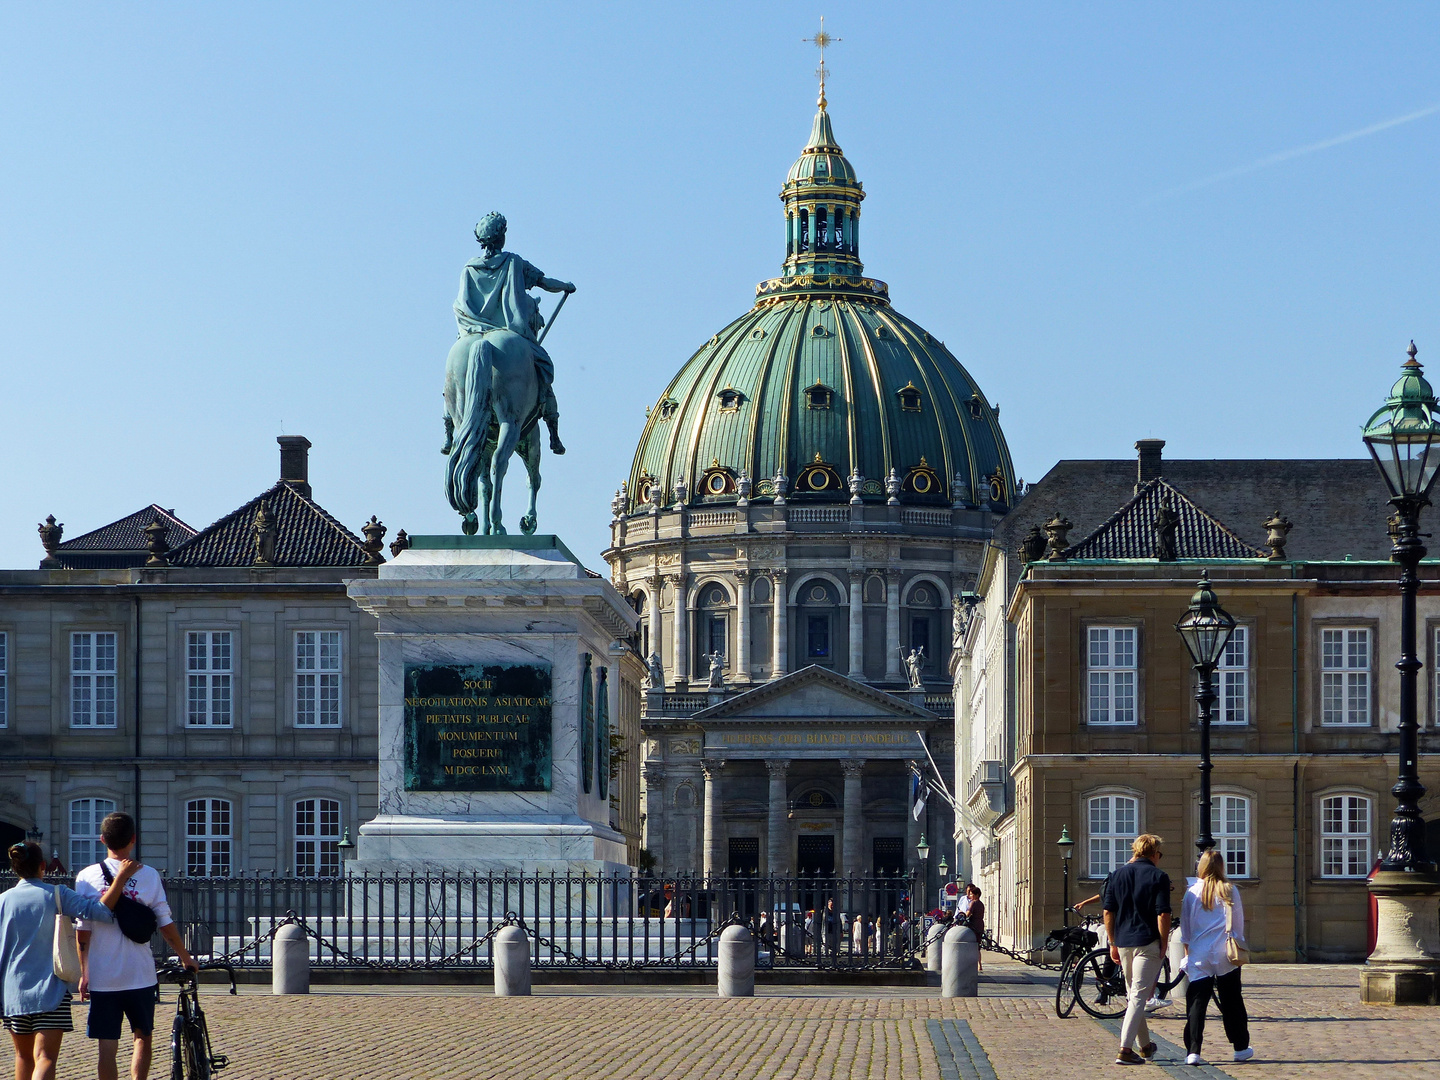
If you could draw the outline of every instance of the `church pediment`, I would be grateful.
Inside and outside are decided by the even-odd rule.
[[[772,726],[778,723],[872,724],[885,723],[927,728],[941,718],[895,695],[888,694],[824,668],[812,666],[695,713],[691,719],[702,727],[742,725],[752,723]]]

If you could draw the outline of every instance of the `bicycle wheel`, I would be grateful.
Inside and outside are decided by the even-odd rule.
[[[182,1017],[177,1013],[172,1025],[171,1046],[171,1061],[170,1080],[185,1080],[184,1052],[184,1022]]]
[[[1124,1014],[1127,1003],[1127,994],[1123,973],[1119,965],[1110,960],[1108,949],[1098,948],[1085,956],[1074,978],[1075,996],[1082,1008],[1092,1016],[1102,1019],[1116,1018]]]
[[[1076,976],[1082,957],[1081,953],[1075,952],[1070,954],[1062,965],[1057,986],[1055,1007],[1058,1018],[1067,1018],[1072,1012],[1076,1002]]]
[[[206,1035],[202,1027],[193,1022],[185,1026],[183,1045],[186,1080],[210,1080],[211,1074]]]

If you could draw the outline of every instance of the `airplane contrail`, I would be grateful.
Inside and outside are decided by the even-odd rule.
[[[1280,152],[1241,166],[1235,167],[1160,193],[1145,200],[1144,205],[1148,205],[1297,158],[1368,136],[1440,112],[1440,101],[1412,112],[1314,143]]]

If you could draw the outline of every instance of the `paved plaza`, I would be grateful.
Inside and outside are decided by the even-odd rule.
[[[1042,1077],[1057,1080],[1126,1072],[1112,1063],[1118,1039],[1106,1025],[1078,1012],[1066,1021],[1054,1017],[1052,975],[988,957],[979,999],[943,1001],[935,988],[845,988],[760,986],[754,999],[717,999],[712,986],[684,988],[537,986],[533,998],[495,998],[487,987],[316,987],[310,997],[272,997],[266,987],[243,987],[236,998],[207,983],[202,995],[217,1049],[232,1058],[223,1080],[494,1078],[498,1080],[666,1080],[790,1080],[869,1078],[873,1080],[974,1080]],[[1207,1045],[1219,1067],[1186,1068],[1179,1047],[1184,1020],[1177,1006],[1156,1014],[1153,1027],[1162,1044],[1157,1066],[1167,1076],[1283,1080],[1328,1077],[1434,1080],[1439,1075],[1440,1009],[1367,1007],[1358,1004],[1356,966],[1262,966],[1249,968],[1245,974],[1255,1060],[1232,1065],[1217,1014],[1207,1026]],[[67,1037],[61,1077],[94,1076],[92,1045],[80,1034]],[[156,1027],[167,1029],[175,997],[168,987]]]

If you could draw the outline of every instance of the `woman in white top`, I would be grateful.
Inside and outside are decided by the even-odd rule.
[[[1198,881],[1185,892],[1181,917],[1181,937],[1186,951],[1185,970],[1189,979],[1184,1037],[1188,1065],[1199,1065],[1207,1007],[1213,994],[1220,1008],[1225,1033],[1234,1048],[1234,1061],[1246,1061],[1254,1056],[1249,1042],[1248,1019],[1241,988],[1241,969],[1230,962],[1227,956],[1227,910],[1232,913],[1229,935],[1244,941],[1244,914],[1239,892],[1227,879],[1223,855],[1213,849],[1201,854],[1197,870]]]

